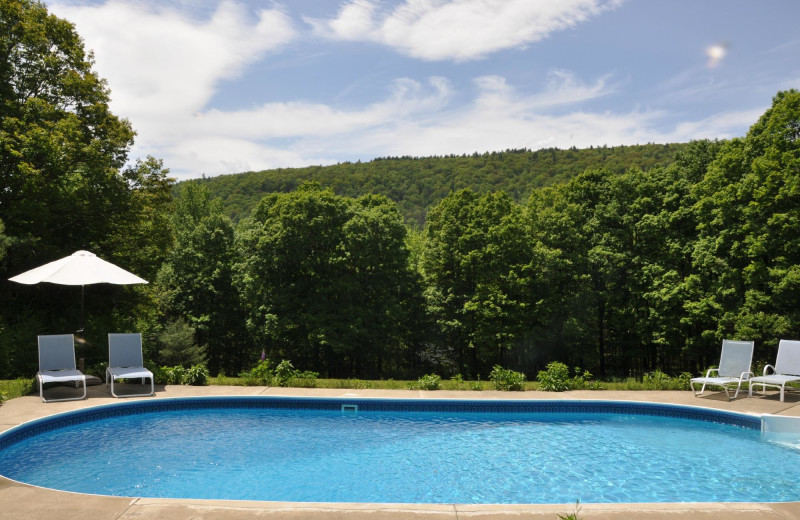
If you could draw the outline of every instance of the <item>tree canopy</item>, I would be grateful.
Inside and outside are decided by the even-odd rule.
[[[0,0],[0,270],[4,278],[0,312],[0,377],[30,376],[36,369],[35,335],[76,329],[78,292],[73,288],[48,285],[20,286],[7,278],[84,248],[153,282],[139,287],[92,286],[86,293],[87,329],[78,354],[92,364],[105,361],[107,332],[142,331],[148,364],[207,362],[212,372],[232,375],[251,368],[262,355],[331,377],[418,377],[425,373],[484,378],[497,364],[533,375],[553,359],[609,377],[641,375],[654,370],[697,373],[717,360],[722,338],[756,340],[756,362],[773,361],[778,339],[800,337],[800,91],[777,92],[770,107],[742,137],[728,140],[576,150],[512,150],[497,153],[425,158],[386,158],[364,163],[259,172],[175,184],[163,162],[153,157],[128,163],[128,151],[135,136],[130,124],[109,111],[109,92],[72,25],[48,14],[42,3],[30,0]]]
[[[206,184],[212,196],[222,200],[225,213],[236,221],[247,216],[265,194],[291,192],[304,182],[313,181],[330,188],[339,196],[356,197],[366,194],[383,195],[395,202],[408,224],[423,226],[428,211],[451,192],[467,188],[479,194],[502,191],[521,204],[538,188],[564,183],[586,169],[603,168],[614,173],[622,173],[632,167],[647,169],[670,164],[684,144],[644,145],[561,149],[515,150],[458,156],[426,157],[386,157],[371,161],[301,168],[279,169],[220,176],[185,182],[200,182]]]
[[[155,274],[171,241],[163,217],[171,201],[170,191],[172,182],[159,160],[149,159],[126,168],[127,156],[135,135],[129,122],[111,114],[106,83],[93,72],[93,57],[83,49],[83,42],[72,24],[49,14],[42,3],[30,0],[0,0],[0,187],[0,219],[5,227],[3,243],[7,245],[7,254],[0,258],[0,268],[8,277],[82,249],[96,251],[104,258],[147,278]],[[30,346],[37,333],[62,332],[77,314],[66,312],[67,289],[44,286],[24,287],[4,281],[4,297],[0,306],[0,315],[8,326],[0,344],[0,366],[6,371],[19,364],[29,367],[35,362],[36,350]],[[127,306],[146,302],[135,298],[135,290],[113,293],[103,288],[89,292],[86,306],[93,307],[93,298],[121,298]],[[112,319],[116,304],[106,305],[91,316],[99,322],[127,321]],[[16,349],[16,343],[27,345],[25,349]]]

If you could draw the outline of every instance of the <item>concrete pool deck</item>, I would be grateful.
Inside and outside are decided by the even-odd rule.
[[[209,519],[234,520],[254,518],[272,520],[360,519],[391,520],[403,519],[456,520],[554,519],[575,512],[576,504],[520,505],[302,503],[133,498],[87,495],[50,490],[22,484],[0,477],[0,519],[91,520],[186,520]],[[231,396],[246,395],[336,397],[375,397],[421,399],[433,398],[488,399],[542,399],[611,400],[654,402],[705,407],[758,415],[771,414],[800,417],[800,394],[788,392],[785,402],[779,402],[777,392],[747,398],[745,393],[729,403],[724,394],[712,391],[696,398],[691,391],[576,391],[558,393],[542,392],[502,392],[318,389],[216,386],[196,387],[168,385],[156,387],[156,398],[223,395]],[[650,520],[694,518],[706,520],[773,519],[777,520],[800,519],[800,502],[786,503],[666,503],[644,504],[580,504],[577,518],[601,520],[641,519]],[[122,401],[112,397],[104,385],[89,387],[88,399],[80,401],[42,403],[37,394],[6,401],[0,405],[0,431],[48,415]],[[55,388],[47,392],[75,392],[71,389]],[[154,399],[147,397],[123,399]]]

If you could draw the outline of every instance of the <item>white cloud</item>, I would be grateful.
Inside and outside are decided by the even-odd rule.
[[[291,137],[325,136],[350,133],[382,125],[386,122],[429,112],[434,112],[446,106],[451,94],[451,87],[444,78],[434,77],[429,80],[430,89],[418,82],[405,78],[396,80],[391,87],[387,99],[361,108],[348,111],[334,108],[328,105],[302,102],[278,103],[268,103],[254,109],[233,111],[210,110],[198,116],[193,126],[195,131],[206,134],[215,133],[252,139],[265,139]]]
[[[568,105],[572,105],[610,94],[615,90],[606,84],[611,75],[603,76],[591,85],[585,85],[570,71],[560,69],[550,71],[547,76],[547,84],[545,90],[530,95],[518,94],[514,88],[506,84],[505,78],[497,76],[485,76],[477,78],[475,82],[481,93],[476,103],[485,110],[515,112],[536,110],[546,112]]]
[[[309,150],[296,151],[288,147],[280,147],[243,138],[229,137],[221,134],[187,138],[163,150],[162,157],[167,156],[173,162],[181,165],[182,169],[192,173],[191,177],[197,177],[202,174],[213,175],[224,173],[235,173],[247,171],[286,167],[287,165],[300,166],[315,164],[328,164],[337,162],[333,158],[308,155]]]
[[[337,18],[329,20],[305,18],[317,34],[329,38],[352,41],[369,41],[387,45],[402,53],[424,60],[467,60],[480,58],[501,50],[519,47],[544,39],[554,32],[571,28],[621,4],[621,0],[409,0],[389,12],[381,12],[379,3],[368,0],[352,0],[339,11]]]
[[[667,121],[671,114],[662,110],[633,110],[625,112],[578,110],[576,103],[613,93],[604,78],[586,86],[568,71],[554,71],[546,88],[535,94],[522,94],[501,76],[486,76],[475,79],[476,94],[466,106],[456,109],[449,107],[427,116],[398,118],[370,128],[355,129],[353,133],[332,135],[328,139],[297,144],[322,155],[335,156],[338,149],[344,149],[353,154],[350,159],[367,159],[378,156],[420,156],[479,153],[517,148],[539,149],[549,147],[565,148],[645,143],[685,142],[692,139],[726,137],[742,134],[740,130],[755,121],[761,111],[755,110],[723,114],[696,121],[679,123],[671,127]]]
[[[199,14],[190,0],[166,8],[155,2],[135,3],[131,0],[111,0],[85,7],[59,2],[48,5],[53,13],[74,22],[88,49],[95,49],[97,72],[109,82],[114,113],[130,119],[138,133],[131,159],[149,154],[161,158],[178,178],[281,167],[295,167],[393,155],[424,156],[492,151],[511,148],[580,147],[656,142],[680,142],[695,138],[737,135],[760,115],[755,111],[734,112],[670,125],[672,115],[660,110],[598,110],[596,100],[617,94],[620,87],[608,74],[588,82],[567,69],[550,70],[540,90],[513,84],[501,75],[478,76],[468,85],[453,84],[449,78],[431,77],[423,82],[406,76],[387,84],[382,98],[369,104],[341,106],[335,101],[265,101],[251,108],[225,110],[209,105],[226,80],[239,76],[267,55],[300,38],[287,14],[277,7],[250,15],[242,5],[229,1],[206,3]],[[499,49],[524,45],[585,20],[617,4],[575,0],[561,2],[473,0],[409,0],[386,15],[372,0],[354,0],[345,5],[334,21],[314,21],[315,29],[341,39],[379,41],[425,59],[464,59],[482,56]]]
[[[251,19],[243,6],[228,0],[223,1],[203,19],[197,19],[191,12],[175,7],[121,0],[110,0],[104,4],[82,5],[54,2],[48,5],[51,12],[74,23],[88,50],[94,50],[97,72],[107,80],[112,94],[111,108],[117,115],[130,119],[139,135],[133,151],[144,155],[171,143],[177,143],[193,120],[193,115],[203,110],[223,80],[237,77],[250,65],[267,53],[279,49],[297,35],[288,16],[279,9],[263,9],[258,12],[256,19]]]
[[[663,114],[656,112],[642,113],[636,112],[620,114],[575,111],[574,104],[608,94],[612,91],[605,87],[605,77],[591,86],[582,85],[569,71],[553,71],[546,90],[532,95],[520,94],[501,77],[489,76],[477,78],[474,83],[479,91],[470,105],[461,110],[440,114],[434,119],[401,121],[364,136],[363,142],[375,150],[382,150],[384,155],[408,155],[417,156],[470,153],[518,148],[567,147],[573,146],[582,147],[653,141],[653,125]],[[560,113],[553,113],[558,108],[573,109]]]
[[[406,78],[398,79],[390,86],[384,99],[364,107],[347,110],[320,103],[268,103],[250,110],[225,111],[214,109],[197,114],[178,145],[164,148],[158,156],[169,157],[183,165],[191,165],[196,173],[212,174],[290,166],[294,167],[391,155],[436,155],[517,148],[563,147],[650,141],[645,137],[656,114],[596,114],[586,113],[551,115],[553,111],[573,108],[579,103],[613,93],[606,76],[586,85],[569,71],[557,70],[550,73],[544,90],[533,94],[522,94],[501,76],[485,76],[474,79],[476,93],[465,107],[452,106],[456,93],[450,82],[440,77],[430,78],[425,84]]]
[[[724,112],[696,121],[680,122],[672,133],[674,142],[684,142],[694,139],[726,139],[743,136],[742,128],[748,128],[759,119],[767,107],[762,107],[755,109]]]

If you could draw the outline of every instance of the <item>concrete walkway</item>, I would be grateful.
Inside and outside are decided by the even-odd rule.
[[[57,491],[25,485],[0,477],[0,519],[90,520],[183,520],[216,519],[234,520],[255,518],[272,520],[327,519],[391,520],[400,519],[451,520],[552,519],[575,512],[575,504],[549,505],[517,505],[296,503],[130,498],[87,495]],[[409,391],[401,390],[350,390],[212,386],[208,387],[157,386],[157,398],[220,395],[262,395],[350,397],[500,399],[536,399],[619,400],[657,402],[706,407],[759,415],[763,413],[800,416],[800,395],[788,394],[784,403],[779,401],[776,393],[750,398],[740,396],[737,400],[728,403],[724,393],[711,392],[697,399],[690,391],[629,392],[625,391],[577,391],[560,393],[534,392]],[[659,504],[580,504],[577,518],[603,520],[642,519],[646,520],[677,519],[729,520],[750,519],[800,520],[800,502],[790,503],[697,503]],[[87,400],[43,404],[38,396],[26,396],[0,404],[0,431],[34,419],[57,413],[104,404],[119,402],[102,385],[89,387],[89,396]],[[66,388],[50,390],[54,392],[74,392]]]

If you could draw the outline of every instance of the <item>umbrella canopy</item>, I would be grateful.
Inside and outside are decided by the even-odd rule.
[[[34,284],[45,282],[67,285],[88,285],[97,283],[130,284],[148,283],[147,281],[127,271],[99,258],[91,252],[85,251],[78,251],[71,255],[25,272],[10,279],[12,281],[24,284]]]
[[[89,251],[78,251],[71,255],[25,272],[8,280],[29,285],[44,282],[66,285],[82,285],[81,298],[81,306],[82,332],[83,328],[83,286],[99,283],[126,284],[147,284],[147,281],[115,265],[101,259]]]

